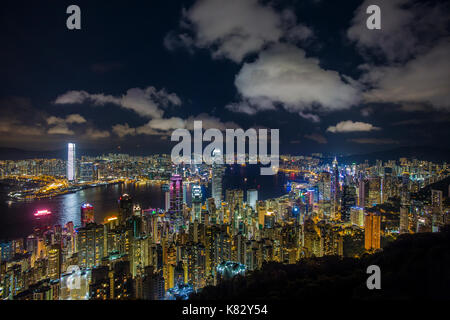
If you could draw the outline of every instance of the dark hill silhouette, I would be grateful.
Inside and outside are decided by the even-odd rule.
[[[278,263],[269,263],[264,265],[262,269],[254,272],[245,277],[239,276],[215,286],[206,287],[200,292],[192,295],[191,300],[238,300],[242,299],[267,300],[305,300],[320,299],[324,302],[328,299],[395,299],[450,299],[450,273],[449,269],[450,257],[450,227],[446,226],[444,231],[439,233],[426,233],[407,235],[402,235],[383,250],[371,255],[365,254],[360,259],[352,258],[341,258],[333,256],[306,259],[294,265],[286,265]],[[374,264],[381,268],[381,290],[367,290],[366,281],[369,276],[366,272],[367,267]]]

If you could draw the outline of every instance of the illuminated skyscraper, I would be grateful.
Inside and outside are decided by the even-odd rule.
[[[127,194],[123,194],[119,199],[118,203],[119,207],[119,223],[123,223],[124,222],[130,217],[133,215],[133,204],[131,196]]]
[[[365,230],[365,250],[376,249],[380,249],[380,232],[381,214],[374,212],[369,212],[365,214],[364,228]]]
[[[48,251],[48,275],[50,279],[55,280],[60,278],[61,272],[61,248],[59,244],[53,244]]]
[[[68,143],[68,151],[67,170],[67,180],[72,181],[76,180],[76,157],[75,144],[73,143]]]
[[[102,258],[104,257],[104,225],[90,224],[86,227],[77,229],[77,238],[78,244],[77,246],[79,251],[78,255],[79,261],[79,266],[83,268],[90,268],[101,265]]]
[[[213,160],[212,169],[212,198],[214,198],[216,208],[220,208],[222,199],[222,182],[223,168],[222,164],[223,160],[221,151],[218,149],[214,149],[212,153],[212,162]]]
[[[196,220],[200,222],[201,222],[201,216],[202,196],[202,191],[200,186],[196,185],[195,184],[192,188],[192,212],[193,210],[191,222],[192,221]]]
[[[249,206],[255,210],[256,210],[256,203],[258,200],[258,191],[255,189],[249,189],[251,190],[247,190],[247,202]]]
[[[86,203],[81,206],[81,221],[82,227],[84,227],[89,223],[94,223],[94,208],[91,204],[87,203]]]
[[[181,175],[175,174],[170,178],[170,207],[169,211],[171,219],[178,219],[182,218],[183,208],[183,186],[182,179]]]
[[[339,194],[340,190],[339,179],[339,174],[338,163],[336,157],[335,158],[332,165],[333,167],[332,171],[331,186],[331,199],[332,203],[331,218],[335,218],[338,212],[339,206]]]

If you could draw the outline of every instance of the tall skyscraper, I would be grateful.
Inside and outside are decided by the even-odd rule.
[[[67,170],[67,180],[72,181],[76,180],[76,155],[75,144],[73,143],[68,143],[68,151]]]
[[[200,222],[201,222],[201,216],[202,196],[202,191],[200,186],[196,185],[195,184],[192,188],[192,215],[191,220],[192,222],[196,220]]]
[[[133,204],[131,196],[127,194],[123,194],[119,199],[118,203],[119,207],[119,223],[123,223],[124,222],[130,217],[133,215]]]
[[[251,189],[247,190],[247,202],[249,206],[255,210],[256,210],[256,203],[258,200],[258,191],[255,189]]]
[[[339,197],[340,189],[339,178],[339,174],[338,163],[336,157],[335,157],[332,164],[333,168],[332,170],[331,187],[331,197],[332,205],[331,218],[335,218],[338,212],[339,208]]]
[[[376,249],[380,249],[380,234],[381,214],[374,212],[367,212],[365,215],[364,227],[365,231],[365,250]]]
[[[213,197],[215,202],[216,208],[220,208],[222,200],[222,185],[223,165],[222,167],[223,157],[221,151],[218,149],[214,149],[212,153],[212,162],[213,160],[212,168],[212,199]]]
[[[183,210],[183,186],[182,179],[181,175],[175,174],[170,178],[170,207],[169,211],[171,219],[178,219],[182,218]]]

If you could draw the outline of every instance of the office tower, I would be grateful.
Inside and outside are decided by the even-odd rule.
[[[381,248],[380,247],[380,233],[381,215],[376,212],[367,212],[365,215],[364,225],[365,233],[365,250],[377,249]]]
[[[431,190],[431,195],[432,217],[432,232],[438,232],[440,228],[444,225],[444,217],[442,208],[443,202],[443,192],[440,190]]]
[[[247,204],[254,210],[256,210],[256,204],[258,200],[258,191],[255,189],[250,189],[248,190],[247,191]]]
[[[264,220],[266,213],[266,206],[264,201],[257,201],[256,208],[257,213],[258,217],[258,224],[260,229],[262,229],[264,225]]]
[[[364,210],[363,208],[354,206],[350,208],[350,222],[354,225],[356,225],[362,228],[363,226],[364,228]]]
[[[342,202],[341,215],[341,221],[346,222],[350,221],[350,214],[351,208],[355,206],[356,204],[356,188],[352,185],[344,185],[343,188]]]
[[[212,198],[214,198],[215,204],[218,209],[221,207],[222,197],[222,183],[223,167],[222,162],[223,164],[223,157],[221,151],[218,149],[214,149],[212,152]]]
[[[201,223],[201,217],[202,197],[202,191],[200,186],[196,185],[195,184],[192,188],[192,211],[191,222],[193,222],[196,220]]]
[[[399,229],[399,233],[409,233],[410,231],[409,205],[408,192],[407,187],[403,186],[402,186],[400,194],[401,199],[400,208],[400,218]]]
[[[331,197],[331,174],[328,172],[322,172],[319,174],[318,181],[319,200],[325,201],[330,201]]]
[[[120,224],[124,223],[127,219],[133,215],[133,204],[131,196],[127,194],[123,194],[119,199],[118,201],[119,211],[119,222]]]
[[[169,191],[165,191],[164,194],[165,211],[167,211],[168,212],[170,208],[170,193]]]
[[[320,256],[333,255],[343,256],[343,237],[341,236],[339,228],[335,227],[331,224],[327,223],[318,223],[318,227],[320,234]]]
[[[357,205],[360,207],[364,208],[364,207],[368,206],[369,202],[368,200],[369,192],[369,184],[368,180],[361,177],[359,181],[358,192],[358,201]]]
[[[318,204],[319,212],[319,216],[324,219],[332,218],[331,214],[332,212],[331,189],[331,175],[328,171],[319,173],[317,184],[319,196]]]
[[[368,203],[364,206],[373,206],[377,204],[381,204],[381,178],[379,177],[373,177],[369,178],[369,184]]]
[[[77,231],[77,236],[79,255],[79,263],[80,267],[85,268],[90,268],[101,265],[101,261],[104,256],[104,226],[98,224],[92,223],[83,228],[79,228]]]
[[[182,179],[181,175],[175,174],[170,178],[170,207],[169,212],[171,219],[181,219],[183,212],[183,186]]]
[[[49,248],[48,253],[48,275],[51,280],[55,280],[60,278],[61,274],[61,246],[58,244],[54,244]]]
[[[340,189],[339,178],[339,174],[338,163],[336,157],[335,157],[332,164],[332,168],[331,187],[331,191],[330,189],[331,195],[332,206],[331,217],[332,219],[336,218],[339,208],[339,197]]]
[[[75,144],[73,143],[68,143],[68,151],[67,170],[67,180],[71,182],[76,180],[76,155]]]
[[[84,227],[89,223],[94,223],[94,208],[91,204],[87,203],[86,203],[81,206],[81,223],[82,227]]]

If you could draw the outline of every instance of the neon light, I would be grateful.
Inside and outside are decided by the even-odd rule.
[[[39,216],[44,216],[49,215],[52,213],[48,210],[47,209],[43,210],[39,210],[35,212],[37,213],[34,213],[34,216],[38,217]]]

